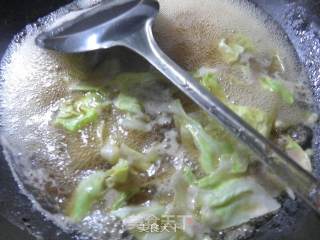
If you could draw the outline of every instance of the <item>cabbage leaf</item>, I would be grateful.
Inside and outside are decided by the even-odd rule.
[[[117,198],[113,203],[111,207],[112,212],[113,211],[123,207],[128,203],[126,202],[137,193],[139,192],[139,189],[133,189],[126,192],[121,192]]]
[[[115,106],[120,110],[128,112],[134,114],[142,114],[142,110],[140,105],[137,99],[128,95],[121,93],[120,93],[118,97],[116,99],[114,103]]]
[[[291,137],[287,136],[285,138],[287,142],[285,146],[285,150],[290,157],[294,160],[302,167],[306,170],[310,172],[312,171],[312,168],[311,161],[307,153],[303,150],[299,144],[294,141]]]
[[[210,176],[213,177],[220,172],[220,175],[216,177],[215,184],[209,185],[205,188],[198,186],[201,179],[190,184],[185,177],[179,177],[179,172],[175,173],[171,181],[172,188],[174,191],[174,200],[167,206],[167,210],[170,214],[174,213],[191,215],[195,216],[195,220],[213,228],[215,230],[220,230],[240,225],[252,219],[277,210],[280,206],[278,202],[274,199],[257,183],[255,179],[244,174],[229,174],[230,166],[225,169],[222,167]]]
[[[199,79],[200,84],[208,90],[215,96],[219,98],[221,101],[225,101],[226,99],[226,97],[223,89],[219,82],[217,73],[213,72],[209,72],[203,73],[201,71],[197,71],[194,76],[198,79]]]
[[[245,48],[242,46],[238,44],[228,44],[226,41],[226,39],[222,39],[219,43],[218,48],[223,58],[226,63],[231,64],[238,61],[240,57],[241,54],[245,52]]]
[[[221,154],[231,152],[232,146],[228,143],[219,142],[206,133],[201,124],[186,114],[180,102],[181,101],[174,101],[169,107],[175,114],[176,120],[180,126],[182,126],[188,130],[191,134],[193,138],[194,143],[200,154],[199,161],[200,165],[202,169],[205,173],[209,173],[213,171],[216,167],[218,163],[218,158]]]
[[[101,198],[104,192],[105,188],[105,183],[106,173],[102,171],[98,171],[81,180],[73,193],[71,200],[67,209],[67,213],[72,219],[76,221],[80,221],[84,217],[85,217],[90,210],[93,204]]]
[[[205,189],[209,189],[218,185],[225,181],[226,181],[232,178],[243,176],[246,174],[248,167],[249,162],[245,159],[240,157],[238,152],[235,152],[231,154],[225,154],[220,157],[219,165],[218,168],[206,176],[203,177],[195,181],[193,184],[201,188]]]
[[[106,185],[110,188],[114,187],[114,185],[122,183],[124,183],[127,181],[129,172],[129,165],[128,161],[121,159],[120,159],[116,165],[115,165],[110,169],[106,171]]]
[[[290,105],[294,103],[294,94],[287,88],[284,85],[280,80],[269,78],[271,77],[265,76],[263,76],[259,78],[263,88],[271,92],[275,92],[276,93],[280,96],[283,101]]]
[[[147,115],[143,113],[142,108],[137,98],[127,95],[129,94],[120,93],[114,102],[114,106],[118,109],[125,112],[126,113],[125,117],[124,117],[119,120],[119,124],[123,127],[127,129],[137,130],[140,131],[145,132],[149,132],[151,129],[151,125],[149,124],[145,121],[149,117]]]
[[[94,203],[100,199],[101,199],[107,188],[112,188],[116,184],[122,183],[126,182],[128,177],[129,167],[128,162],[124,160],[119,160],[119,162],[110,169],[106,171],[97,171],[88,176],[81,180],[74,191],[70,202],[67,208],[67,215],[75,221],[79,221],[86,216],[91,209]]]
[[[228,104],[228,107],[232,110],[241,118],[260,133],[261,134],[267,138],[270,134],[271,130],[273,126],[274,120],[274,116],[273,114],[269,114],[257,108],[251,107],[232,104]]]
[[[136,226],[144,222],[146,218],[156,216],[161,216],[165,211],[165,207],[154,201],[153,201],[147,206],[126,206],[110,212],[110,214],[120,218],[123,221],[124,225],[131,226]]]
[[[195,76],[199,79],[200,83],[214,95],[222,101],[233,111],[240,117],[263,135],[266,137],[268,137],[272,128],[274,120],[274,114],[269,114],[257,108],[239,105],[233,104],[228,101],[225,94],[224,90],[220,84],[218,80],[217,73],[214,72],[207,69],[200,69],[196,72]],[[218,125],[221,125],[217,121],[211,120],[209,116],[209,121],[208,119],[209,125],[205,128],[218,131],[220,135],[222,131],[226,131]],[[181,129],[182,132],[185,129]]]
[[[159,158],[158,154],[154,151],[150,151],[150,152],[144,154],[137,151],[131,148],[125,144],[121,144],[120,149],[120,154],[123,158],[127,159],[131,167],[139,171],[145,171]]]
[[[218,49],[222,57],[226,63],[231,64],[236,62],[239,61],[241,54],[245,53],[246,52],[250,52],[254,50],[254,48],[253,44],[248,38],[243,35],[239,34],[237,34],[227,39],[224,38],[220,40],[218,47]]]
[[[133,234],[136,239],[141,240],[192,240],[189,236],[182,231],[178,229],[175,231],[169,228],[169,232],[167,231],[160,231],[162,226],[161,221],[161,216],[168,216],[165,211],[165,207],[154,201],[153,201],[147,206],[128,206],[115,210],[110,213],[115,216],[120,218],[124,224],[129,230],[131,234]],[[150,228],[153,221],[159,229],[159,232],[152,232]],[[142,228],[145,229],[149,229],[148,231],[144,232],[138,229]],[[176,225],[179,225],[178,221]]]
[[[67,101],[61,106],[57,115],[54,121],[54,125],[60,126],[67,130],[71,132],[75,132],[80,129],[97,120],[99,116],[100,110],[108,105],[109,103],[104,96],[96,92],[87,92],[83,97],[75,101],[71,100]]]
[[[211,225],[216,230],[224,229],[244,223],[254,218],[262,216],[265,214],[276,211],[280,206],[278,202],[274,199],[251,177],[242,177],[240,178],[234,178],[224,182],[209,190],[200,190],[195,197],[197,203],[200,210],[201,221]]]
[[[133,130],[144,132],[150,132],[152,128],[152,125],[147,122],[143,119],[144,115],[137,115],[127,114],[125,117],[120,119],[119,122],[119,123],[123,128]]]

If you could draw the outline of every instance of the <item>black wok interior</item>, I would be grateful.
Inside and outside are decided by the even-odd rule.
[[[313,90],[315,103],[319,106],[320,100],[320,52],[313,46],[320,46],[320,0],[298,0],[294,1],[286,0],[251,0],[270,15],[270,19],[274,20],[284,29],[297,52],[299,58],[302,64],[306,68],[310,81],[310,86]],[[15,240],[16,239],[35,239],[30,235],[41,236],[46,240],[65,239],[75,239],[74,234],[66,234],[52,223],[44,218],[41,214],[32,207],[32,203],[21,193],[11,174],[10,170],[2,154],[0,156],[0,240],[5,239]],[[268,220],[253,234],[252,239],[264,240],[300,240],[304,239],[313,240],[319,239],[320,233],[320,218],[313,213],[309,208],[299,201],[285,200],[282,209],[279,214]],[[27,24],[31,23],[61,6],[72,1],[69,0],[2,0],[0,10],[0,56],[1,58],[14,34],[20,31]],[[315,151],[314,163],[315,173],[319,178],[320,174],[320,128],[318,127],[315,131],[314,147]]]

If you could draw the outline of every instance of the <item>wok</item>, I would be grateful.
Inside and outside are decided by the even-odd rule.
[[[289,41],[296,50],[297,56],[309,76],[309,86],[312,90],[316,107],[320,102],[320,1],[304,0],[250,0],[269,15],[271,21],[275,21],[286,33]],[[21,191],[18,185],[13,178],[11,171],[0,149],[0,239],[32,239],[37,238],[49,240],[76,239],[76,233],[70,234],[65,233],[42,215],[39,211],[34,208],[31,202]],[[319,239],[320,233],[320,218],[311,210],[301,202],[285,199],[281,211],[270,219],[261,222],[261,226],[253,233],[251,239],[294,240],[301,240],[305,239],[314,240]],[[72,2],[68,0],[11,0],[1,2],[0,15],[0,58],[2,57],[14,34],[21,31],[25,25],[34,22],[40,17],[46,15],[59,7]],[[320,128],[316,127],[313,142],[313,147],[315,151],[314,160],[314,174],[320,177]]]

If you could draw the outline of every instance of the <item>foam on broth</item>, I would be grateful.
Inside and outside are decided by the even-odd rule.
[[[86,61],[86,56],[68,56],[35,47],[34,38],[46,25],[47,18],[43,27],[28,26],[25,31],[24,36],[16,38],[9,48],[1,66],[2,87],[1,96],[2,133],[7,143],[20,157],[13,161],[21,169],[16,169],[24,182],[31,186],[36,198],[47,203],[53,212],[62,212],[64,202],[70,194],[79,178],[89,173],[97,166],[89,166],[86,171],[75,171],[72,162],[76,159],[88,159],[93,162],[100,162],[101,158],[97,149],[100,144],[99,139],[91,137],[90,131],[96,131],[90,127],[85,131],[75,135],[69,135],[52,125],[51,120],[63,98],[69,95],[68,87],[70,83],[89,78],[91,73],[85,65]],[[187,70],[194,70],[202,66],[211,67],[218,67],[222,61],[217,51],[218,42],[222,38],[226,38],[236,32],[242,33],[252,40],[257,47],[258,55],[271,55],[277,52],[282,58],[286,68],[284,79],[297,85],[298,81],[305,82],[305,76],[296,60],[295,53],[287,41],[286,37],[257,9],[251,4],[244,1],[220,0],[160,0],[160,14],[156,21],[154,30],[157,40],[166,53]],[[230,99],[238,103],[258,107],[267,111],[274,111],[269,107],[274,106],[276,99],[270,98],[271,95],[265,92],[257,91],[257,85],[242,87],[234,87],[226,77],[220,79]],[[298,106],[289,107],[280,106],[283,118],[298,122],[305,114]],[[64,15],[64,10],[50,16],[50,24],[55,19]],[[87,219],[86,225],[90,232],[95,226],[93,219]],[[80,6],[90,6],[90,1],[80,1]],[[101,234],[94,232],[93,239],[101,239]],[[142,141],[139,147],[143,149],[147,143]],[[310,93],[304,87],[301,92],[306,92],[308,97]],[[97,218],[103,217],[96,212]]]

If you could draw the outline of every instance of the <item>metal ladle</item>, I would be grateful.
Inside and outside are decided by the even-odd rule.
[[[188,72],[184,70],[169,58],[159,47],[153,37],[152,28],[153,22],[159,11],[159,3],[154,0],[116,0],[111,1],[103,1],[100,4],[85,11],[69,21],[62,23],[50,30],[42,33],[37,37],[36,42],[39,46],[63,52],[72,53],[83,52],[120,46],[126,47],[139,54],[147,60],[157,69],[190,98],[209,114],[217,119],[231,132],[258,155],[260,160],[265,164],[299,196],[315,210],[320,214],[320,185],[317,179],[311,174],[302,168],[284,152],[280,150],[245,122],[215,97],[201,86]]]

